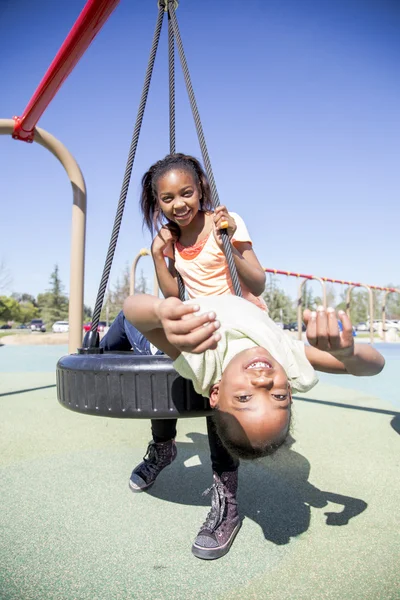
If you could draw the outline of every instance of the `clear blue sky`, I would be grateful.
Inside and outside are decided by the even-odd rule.
[[[400,168],[400,3],[396,0],[246,0],[181,0],[177,14],[221,201],[244,218],[252,235],[256,252],[264,266],[383,285],[390,282],[399,284]],[[123,0],[38,123],[60,139],[78,159],[88,186],[88,212],[85,303],[93,306],[104,262],[137,109],[157,12],[156,0]],[[69,277],[71,186],[60,164],[44,149],[2,137],[0,144],[1,171],[0,188],[1,205],[0,254],[13,278],[11,290],[36,294],[45,290],[54,264],[58,262],[61,276],[68,292]],[[2,77],[0,116],[4,118],[20,115],[84,4],[84,0],[0,0],[0,57]],[[166,38],[164,30],[144,121],[129,196],[111,278],[113,282],[124,267],[151,238],[142,229],[138,205],[141,174],[156,160],[168,153],[168,99]],[[177,150],[201,156],[180,70],[177,79]],[[151,259],[142,259],[147,276],[152,277]]]

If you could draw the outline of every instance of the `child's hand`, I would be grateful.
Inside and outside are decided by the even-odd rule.
[[[338,316],[333,308],[328,308],[326,312],[323,307],[319,306],[316,312],[312,312],[308,309],[304,311],[303,317],[307,327],[306,332],[307,338],[311,346],[327,352],[342,361],[351,357],[354,355],[354,340],[351,320],[344,311],[339,311]],[[339,332],[338,317],[342,323],[343,331]]]
[[[235,232],[237,228],[235,221],[231,215],[230,215],[225,206],[218,206],[215,211],[214,216],[214,226],[213,230],[215,239],[219,247],[222,249],[223,246],[221,233],[221,229],[227,230],[229,239],[231,239]]]
[[[171,297],[160,303],[157,312],[166,336],[169,342],[179,350],[198,354],[210,349],[215,349],[220,338],[220,334],[214,332],[221,326],[217,320],[215,313],[207,313],[200,316],[195,315],[199,308],[197,305],[190,304],[186,304],[177,298]]]
[[[177,239],[176,235],[167,227],[163,226],[158,233],[154,239],[152,243],[151,250],[153,256],[162,255],[169,244],[175,243]]]

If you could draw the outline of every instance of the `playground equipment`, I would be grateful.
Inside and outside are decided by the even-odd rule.
[[[130,275],[130,295],[133,295],[135,292],[135,279],[137,266],[140,259],[144,256],[151,256],[151,252],[147,249],[143,247],[135,258],[131,266]],[[157,277],[155,272],[154,276],[153,295],[158,296],[159,294],[159,289]]]
[[[372,290],[385,291],[382,307],[382,321],[383,339],[385,342],[386,336],[386,299],[389,293],[400,293],[399,289],[366,284],[355,282],[324,277],[317,277],[313,275],[304,274],[296,272],[265,268],[266,272],[277,275],[284,275],[303,279],[299,286],[297,305],[297,313],[298,323],[302,322],[303,305],[302,304],[302,293],[307,280],[319,280],[323,289],[323,304],[326,309],[326,295],[325,282],[336,283],[349,286],[346,299],[346,311],[350,316],[351,300],[351,296],[354,289],[362,287],[366,289],[369,295],[370,333],[370,343],[374,343],[374,330],[373,326],[374,304],[374,299]],[[301,327],[298,327],[300,340],[302,336]]]
[[[21,117],[0,121],[0,134],[11,134],[13,138],[27,142],[35,141],[47,148],[61,161],[69,176],[73,190],[73,208],[70,287],[70,334],[69,351],[74,353],[78,347],[80,352],[60,359],[57,369],[57,381],[58,399],[65,407],[85,413],[121,417],[161,418],[204,415],[209,413],[208,401],[194,393],[192,385],[178,376],[172,367],[172,362],[166,357],[135,356],[130,353],[104,353],[100,347],[97,330],[125,205],[164,16],[168,15],[169,93],[170,152],[175,153],[175,92],[174,49],[176,43],[209,184],[214,208],[219,205],[219,199],[183,47],[175,12],[178,7],[178,0],[159,0],[157,19],[143,87],[109,247],[93,314],[91,330],[87,335],[81,349],[85,233],[86,219],[86,190],[82,174],[75,160],[62,144],[45,131],[36,128],[36,123],[58,90],[117,5],[120,0],[89,0],[53,61]],[[235,293],[241,295],[240,285],[226,230],[221,236]],[[180,280],[180,297],[184,298],[184,286]],[[307,279],[320,279],[308,275]]]
[[[123,214],[150,84],[164,16],[168,15],[169,91],[170,127],[170,152],[175,153],[175,63],[174,48],[176,42],[204,163],[210,185],[213,207],[217,207],[220,203],[183,47],[175,12],[178,7],[178,0],[159,0],[157,19],[141,97],[108,251],[93,314],[91,329],[86,336],[81,349],[86,197],[81,198],[84,189],[83,176],[80,182],[81,196],[74,203],[80,210],[79,219],[80,229],[74,228],[72,246],[80,248],[79,254],[71,264],[71,292],[75,290],[75,301],[70,302],[70,339],[69,352],[79,352],[60,359],[57,368],[57,381],[58,399],[65,407],[90,414],[124,417],[163,418],[194,415],[199,416],[209,413],[208,401],[195,393],[191,384],[176,375],[169,358],[160,356],[153,357],[136,356],[131,353],[104,353],[99,346],[99,336],[97,330]],[[10,133],[17,139],[30,142],[39,135],[35,125],[52,98],[120,0],[89,0],[56,56],[22,116],[3,124],[4,133]],[[241,289],[226,229],[221,235],[235,293],[241,296]],[[184,297],[185,292],[183,282],[179,281],[180,298]],[[133,278],[137,262],[142,254],[137,259],[133,269]]]

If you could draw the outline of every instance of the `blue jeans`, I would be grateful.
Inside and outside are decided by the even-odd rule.
[[[122,310],[117,316],[111,325],[108,331],[99,344],[104,350],[113,351],[128,351],[132,349],[135,355],[159,355],[164,353],[150,343],[145,336],[136,329],[125,317]]]
[[[135,355],[147,355],[164,354],[159,350],[149,342],[145,336],[141,333],[130,323],[126,320],[122,310],[118,315],[101,341],[100,345],[104,350],[113,351],[128,351],[132,349]],[[231,456],[222,444],[216,431],[214,423],[211,417],[207,417],[207,429],[213,470],[219,474],[225,471],[232,471],[237,469],[239,465],[239,461]],[[151,424],[152,434],[154,442],[161,443],[172,439],[176,437],[176,419],[152,419]]]

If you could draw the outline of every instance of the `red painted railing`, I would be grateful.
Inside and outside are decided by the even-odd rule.
[[[310,280],[315,279],[315,276],[296,272],[265,268],[264,270],[269,273],[290,276],[300,278],[308,279]],[[328,282],[337,283],[350,286],[360,287],[366,285],[361,283],[324,277],[320,277],[323,281]],[[373,285],[367,285],[372,289],[391,292],[397,292],[398,290],[394,288],[385,287]]]
[[[88,0],[86,4],[44,76],[24,111],[21,117],[14,117],[15,123],[13,138],[32,143],[34,129],[41,116],[61,86],[73,69],[118,4],[120,0]]]

